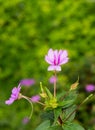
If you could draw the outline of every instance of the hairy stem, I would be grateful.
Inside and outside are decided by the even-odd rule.
[[[36,102],[42,105],[45,106],[45,104],[39,101]]]
[[[22,98],[26,99],[30,104],[32,109],[31,108],[31,112],[29,118],[30,119],[31,119],[33,112],[33,104],[29,97],[27,97],[23,95],[22,94]]]
[[[60,124],[61,126],[63,123],[61,117],[59,115],[58,120],[58,121]]]
[[[54,82],[54,97],[56,97],[56,78],[57,80],[56,69],[54,72],[55,79]]]

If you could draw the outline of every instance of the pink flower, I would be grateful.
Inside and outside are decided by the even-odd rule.
[[[48,71],[56,70],[57,71],[61,71],[61,65],[67,63],[69,58],[68,57],[67,58],[68,54],[66,50],[61,50],[57,51],[59,50],[54,50],[54,51],[51,49],[49,49],[48,53],[45,57],[46,62],[47,62],[51,65],[48,67]]]
[[[31,101],[34,102],[38,102],[40,100],[40,96],[39,95],[35,95],[31,97]]]
[[[95,85],[91,84],[88,84],[88,86],[87,84],[85,88],[87,92],[91,92],[95,91]]]
[[[57,78],[55,76],[51,76],[53,77],[50,77],[49,82],[52,84],[57,81]]]
[[[21,85],[29,87],[30,86],[34,85],[35,84],[35,80],[33,79],[24,79],[20,81]]]
[[[10,98],[8,99],[10,100],[7,100],[6,99],[5,104],[9,105],[13,103],[13,102],[19,98],[19,94],[21,89],[21,87],[19,83],[18,87],[15,87],[12,89],[12,93]]]
[[[27,124],[29,122],[29,118],[28,117],[24,117],[26,118],[23,118],[22,122],[23,124]]]

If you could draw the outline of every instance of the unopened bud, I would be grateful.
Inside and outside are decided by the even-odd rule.
[[[75,83],[71,85],[70,90],[71,92],[71,90],[75,90],[77,87],[79,83],[78,82],[77,80]]]
[[[41,95],[40,96],[43,98],[47,98],[47,94],[44,92],[39,94]]]

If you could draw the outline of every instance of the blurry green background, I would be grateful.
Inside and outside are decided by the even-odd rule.
[[[62,91],[66,90],[66,85],[70,85],[77,80],[78,76],[80,77],[79,94],[79,101],[76,103],[81,103],[86,96],[90,94],[85,91],[86,84],[95,84],[95,0],[77,0],[79,1],[73,0],[0,0],[0,130],[34,130],[41,120],[40,119],[41,110],[44,109],[39,105],[34,103],[34,112],[33,116],[31,120],[28,124],[23,124],[22,121],[24,117],[28,116],[31,110],[30,106],[26,101],[22,99],[16,102],[9,106],[5,105],[5,100],[8,99],[11,93],[11,89],[15,86],[17,86],[20,80],[24,78],[32,78],[36,80],[36,84],[28,88],[23,87],[22,89],[23,93],[31,97],[33,95],[39,93],[39,82],[42,81],[44,85],[52,87],[54,85],[50,85],[48,79],[54,74],[47,71],[48,64],[45,62],[44,58],[47,53],[49,48],[58,49],[66,49],[68,52],[70,58],[68,63],[62,66],[62,71],[58,75],[58,85],[59,83],[58,89]],[[95,97],[89,101],[82,106],[78,111],[76,117],[79,121],[86,129],[90,128],[95,130]]]

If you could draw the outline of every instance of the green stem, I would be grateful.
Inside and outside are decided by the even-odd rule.
[[[63,123],[61,117],[59,115],[58,120],[59,124],[62,125]]]
[[[33,114],[33,104],[29,97],[27,97],[23,95],[22,94],[22,98],[26,99],[30,104],[32,109],[31,108],[31,112],[29,118],[30,120]]]
[[[55,79],[54,82],[54,97],[56,97],[56,78],[57,80],[56,69],[54,72]]]
[[[39,101],[36,102],[39,103],[41,105],[45,106],[45,104]]]

